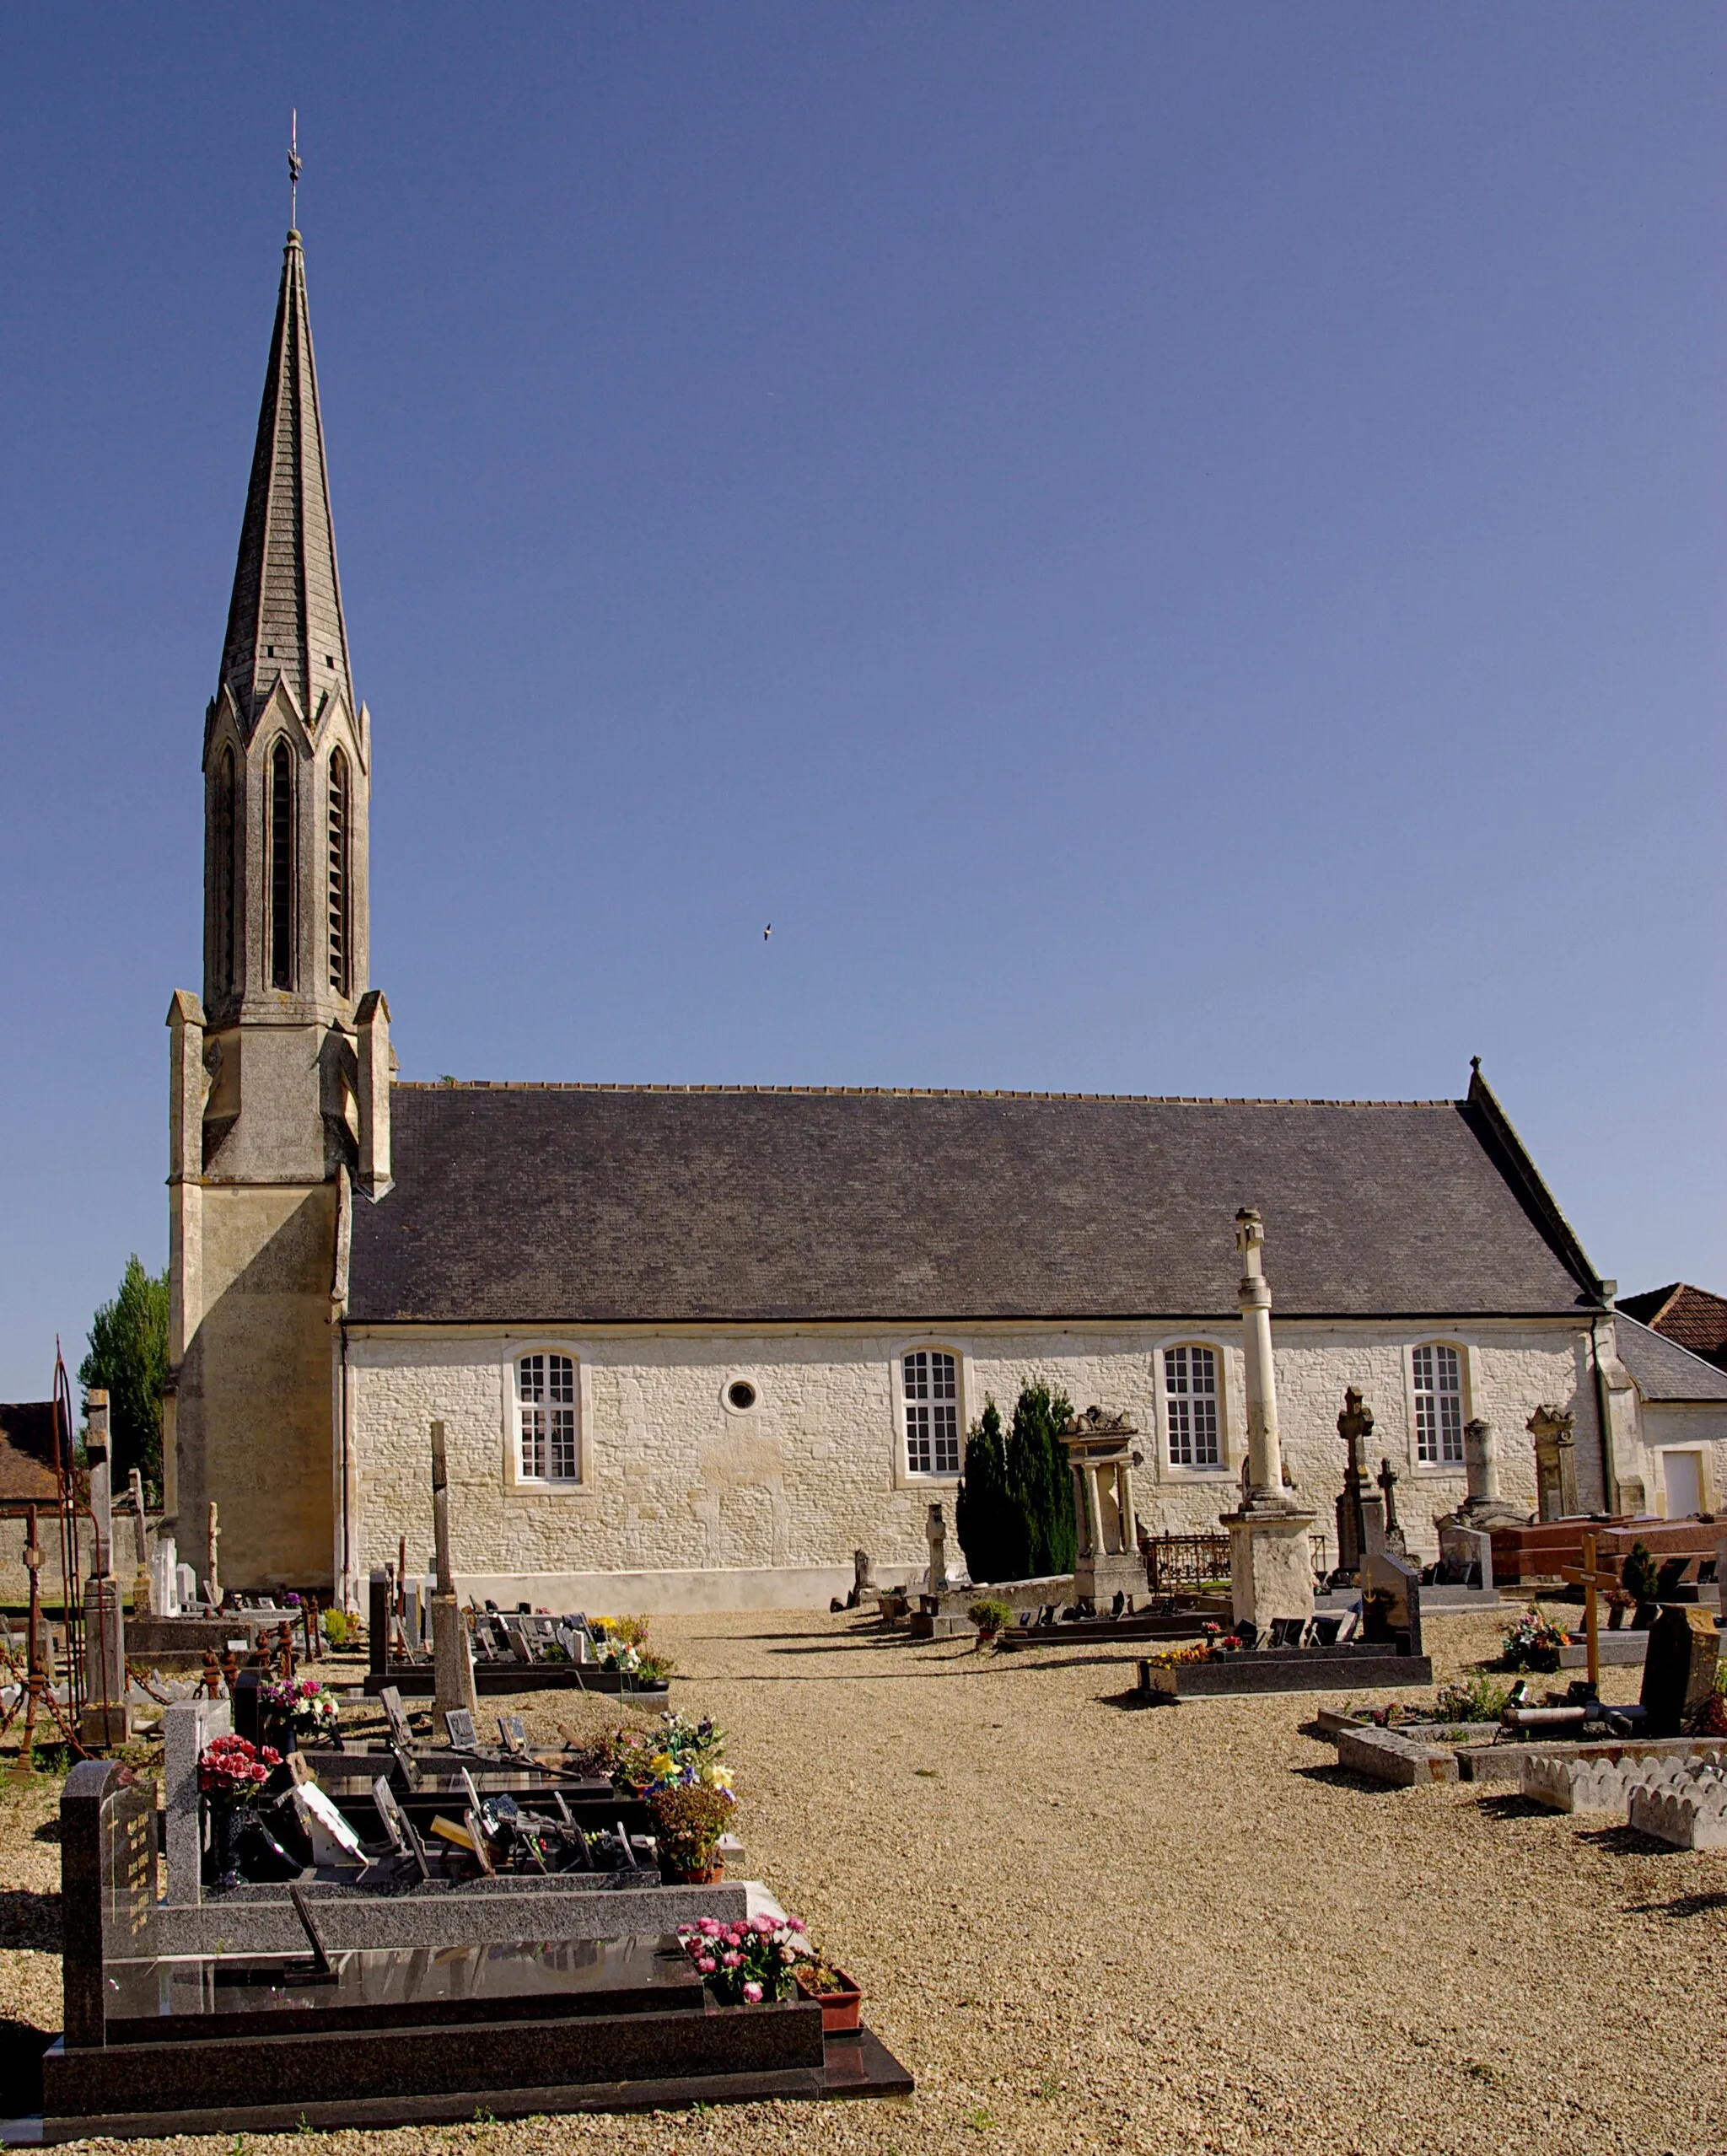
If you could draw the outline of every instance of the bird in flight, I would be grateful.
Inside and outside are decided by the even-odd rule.
[[[769,923],[764,927],[763,933],[764,942],[771,938],[772,932],[772,924]]]

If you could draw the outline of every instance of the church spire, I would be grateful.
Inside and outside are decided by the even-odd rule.
[[[330,694],[339,691],[350,713],[356,712],[339,585],[300,234],[292,229],[288,236],[218,687],[228,687],[248,734],[278,678],[292,692],[306,728],[315,729]]]

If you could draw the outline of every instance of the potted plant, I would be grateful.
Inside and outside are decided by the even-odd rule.
[[[270,1745],[255,1746],[245,1738],[231,1734],[215,1737],[199,1756],[198,1786],[207,1802],[211,1824],[211,1857],[215,1875],[210,1883],[221,1890],[230,1889],[241,1883],[238,1863],[239,1841],[275,1769],[282,1764],[282,1755]]]
[[[982,1597],[971,1603],[967,1612],[968,1618],[977,1628],[977,1644],[980,1648],[993,1642],[1001,1632],[1012,1623],[1013,1610],[1004,1602],[993,1597]]]
[[[724,1859],[718,1855],[717,1844],[729,1825],[734,1801],[725,1789],[697,1781],[676,1781],[655,1788],[648,1800],[658,1846],[662,1876],[667,1884],[706,1884],[718,1880],[724,1873]]]
[[[856,2030],[860,2024],[862,1990],[853,1979],[829,1962],[820,1952],[812,1949],[810,1960],[796,1964],[794,1978],[800,1994],[820,2003],[822,2010],[824,2035]]]
[[[679,1929],[678,1940],[721,2006],[758,2006],[784,1998],[792,1988],[797,1967],[811,1957],[804,1923],[794,1917],[781,1923],[764,1914],[726,1926],[711,1917]]]

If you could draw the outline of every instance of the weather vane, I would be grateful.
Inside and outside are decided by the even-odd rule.
[[[290,227],[297,229],[297,191],[303,164],[297,148],[297,108],[291,110],[290,148],[288,159],[290,184],[291,209]]]

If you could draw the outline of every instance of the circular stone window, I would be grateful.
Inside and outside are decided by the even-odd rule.
[[[729,1383],[725,1390],[725,1404],[735,1412],[745,1413],[754,1408],[757,1403],[758,1395],[756,1385],[745,1379],[735,1379]]]

